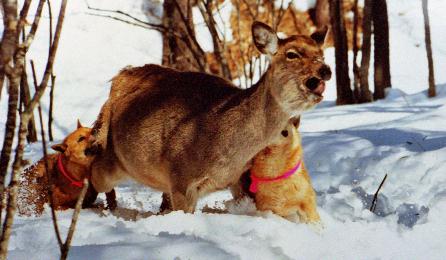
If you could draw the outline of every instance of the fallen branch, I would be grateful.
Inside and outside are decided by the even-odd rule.
[[[370,209],[371,212],[374,212],[376,208],[378,194],[384,183],[387,177],[387,174],[386,174],[378,188],[374,195]]]

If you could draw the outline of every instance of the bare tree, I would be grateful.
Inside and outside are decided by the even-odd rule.
[[[353,93],[351,89],[350,83],[350,79],[348,73],[349,70],[348,65],[348,46],[346,33],[345,26],[343,18],[343,0],[330,0],[330,12],[332,29],[334,41],[335,48],[336,70],[337,97],[336,104],[341,105],[354,103]]]
[[[428,0],[422,0],[422,5],[424,21],[425,29],[425,41],[427,57],[428,61],[429,76],[429,80],[428,97],[432,97],[436,96],[435,82],[434,73],[433,59],[431,43],[430,28],[428,9]]]
[[[391,87],[390,61],[389,60],[389,31],[388,18],[387,5],[386,0],[374,0],[372,4],[373,31],[374,37],[374,96],[373,94],[374,99],[381,99],[385,97],[385,88]]]
[[[356,98],[359,103],[371,102],[373,99],[372,95],[369,89],[368,79],[369,75],[370,54],[371,44],[372,22],[372,0],[365,0],[364,3],[363,13],[364,13],[362,28],[363,30],[363,38],[361,52],[362,56],[361,60],[360,73],[360,92],[358,97]]]
[[[61,6],[54,39],[51,48],[42,80],[36,92],[20,114],[20,118],[17,149],[16,147],[11,177],[8,187],[8,199],[5,219],[2,224],[0,243],[0,259],[6,259],[8,250],[9,239],[11,234],[14,217],[16,211],[17,187],[18,183],[17,179],[22,167],[22,160],[26,137],[28,129],[28,124],[32,116],[34,109],[38,103],[44,92],[48,83],[52,70],[62,27],[66,6],[67,0],[63,0]],[[1,66],[8,78],[9,85],[18,89],[25,64],[25,58],[26,52],[33,40],[37,29],[45,0],[39,0],[39,2],[32,26],[23,43],[18,44],[18,41],[13,39],[11,35],[18,37],[22,31],[28,11],[31,0],[26,0],[18,18],[17,15],[17,0],[3,0],[2,5],[5,12],[4,18],[8,29],[12,31],[5,32],[8,37],[2,39],[2,55]],[[2,175],[3,185],[5,181],[5,175]],[[5,54],[9,55],[9,59],[4,56]],[[11,64],[11,57],[14,62]],[[9,168],[6,166],[5,172]],[[17,108],[17,102],[15,107]]]

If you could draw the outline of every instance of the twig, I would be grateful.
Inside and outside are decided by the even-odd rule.
[[[54,98],[54,93],[56,76],[52,74],[51,77],[50,99],[50,100],[48,116],[48,131],[49,141],[51,142],[54,140],[53,135],[52,128],[53,116]]]
[[[92,16],[94,16],[108,18],[122,22],[139,27],[141,27],[147,29],[154,29],[159,31],[161,32],[164,30],[158,30],[158,28],[154,28],[144,25],[128,21],[124,19],[109,15],[98,14],[94,13],[88,13],[88,12],[85,14]]]
[[[50,97],[50,101],[48,115],[48,133],[49,141],[54,141],[52,129],[53,115],[54,94],[55,80],[55,76],[53,72],[51,74],[51,80]],[[50,0],[47,0],[48,9],[49,15],[49,52],[51,51],[51,47],[53,42],[53,25],[52,9],[51,5]]]
[[[67,259],[68,254],[70,249],[72,239],[75,229],[80,211],[89,185],[88,179],[84,179],[83,183],[83,187],[76,203],[75,209],[73,213],[72,220],[67,236],[65,243],[63,245],[60,259],[63,260]]]
[[[378,194],[384,183],[387,177],[387,174],[386,174],[383,179],[377,190],[374,195],[370,209],[371,212],[374,212],[376,208]]]
[[[38,5],[36,13],[34,19],[33,23],[24,43],[22,44],[21,48],[28,48],[32,42],[33,40],[39,24],[43,8],[43,6],[45,2],[45,0],[40,0]],[[23,18],[26,19],[26,18],[27,17]]]
[[[59,228],[57,222],[57,218],[54,207],[53,194],[52,190],[53,184],[52,177],[48,169],[48,163],[47,150],[44,129],[42,115],[42,111],[39,102],[38,108],[39,118],[41,130],[42,145],[43,147],[44,161],[45,171],[48,181],[48,185],[47,189],[48,195],[51,211],[54,229],[56,234],[56,238],[60,248],[62,249],[62,242],[60,233]],[[34,63],[32,59],[31,62],[30,60],[32,70],[34,85],[37,91],[38,86]]]
[[[153,29],[156,29],[160,31],[165,31],[166,29],[163,25],[159,24],[152,23],[144,21],[133,16],[125,12],[118,10],[103,9],[99,8],[91,7],[88,2],[89,1],[85,0],[85,2],[87,6],[87,8],[91,10],[109,13],[113,13],[122,15],[127,17],[135,21],[136,22],[143,24]],[[127,22],[130,23],[132,22]]]

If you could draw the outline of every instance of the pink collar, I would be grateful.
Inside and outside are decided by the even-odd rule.
[[[298,169],[299,169],[301,164],[301,160],[299,160],[295,167],[294,167],[290,170],[286,171],[285,173],[280,176],[273,178],[260,178],[255,176],[251,170],[251,172],[250,176],[251,180],[251,183],[249,189],[250,192],[255,193],[258,191],[258,184],[264,182],[274,182],[276,181],[285,179],[296,173]]]
[[[58,157],[58,159],[57,163],[59,171],[65,176],[65,178],[71,182],[70,184],[77,187],[82,188],[83,186],[83,182],[74,180],[70,175],[65,169],[62,162],[62,155],[61,153]]]

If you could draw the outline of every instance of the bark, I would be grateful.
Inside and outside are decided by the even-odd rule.
[[[385,96],[385,88],[391,87],[390,61],[389,60],[389,31],[388,18],[387,5],[386,0],[374,0],[372,9],[374,41],[374,82],[375,88],[374,95],[374,99],[383,99]]]
[[[27,75],[25,67],[24,69],[21,77],[20,88],[20,94],[21,102],[20,102],[24,109],[29,102],[30,102],[31,96],[29,86],[27,79]],[[28,143],[36,142],[37,140],[37,133],[35,123],[34,116],[32,116],[28,125],[28,132],[27,139]]]
[[[358,0],[354,0],[353,13],[353,39],[352,43],[353,47],[353,66],[354,84],[353,82],[354,90],[354,94],[355,100],[360,95],[359,74],[359,67],[357,62],[358,58],[359,45],[358,44],[358,35],[359,15]]]
[[[422,5],[424,21],[425,29],[425,41],[427,57],[428,61],[429,76],[428,81],[429,79],[428,97],[432,97],[436,96],[435,82],[434,73],[433,58],[431,44],[430,27],[428,9],[428,0],[422,0]]]
[[[364,12],[363,23],[362,28],[363,26],[363,37],[361,53],[362,53],[360,72],[360,90],[359,97],[356,98],[359,103],[371,102],[373,99],[372,95],[369,89],[368,79],[369,75],[370,55],[371,44],[372,22],[372,0],[365,0],[363,12]]]
[[[316,27],[321,28],[321,27],[330,25],[330,9],[329,0],[318,0],[316,1],[315,12],[315,23]]]
[[[336,71],[337,97],[336,104],[341,105],[354,103],[353,94],[350,85],[350,80],[348,72],[349,71],[348,64],[348,46],[346,33],[345,26],[343,19],[342,0],[330,0],[330,14],[335,47]]]
[[[189,5],[187,0],[165,0],[163,5],[164,9],[162,24],[167,29],[163,33],[163,53],[162,64],[168,66],[175,68],[182,71],[205,71],[205,60],[204,52],[197,45],[195,37],[194,26],[192,16],[192,10]]]
[[[16,120],[18,105],[18,90],[20,82],[18,75],[14,74],[11,65],[18,41],[17,32],[17,1],[11,0],[9,1],[3,0],[2,4],[4,12],[4,20],[5,28],[0,48],[0,71],[4,71],[7,75],[9,82],[8,92],[9,96],[8,101],[8,105],[7,120],[5,126],[5,133],[0,158],[0,221],[2,213],[5,189],[5,179],[10,160],[12,145],[15,133],[16,125]]]

